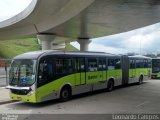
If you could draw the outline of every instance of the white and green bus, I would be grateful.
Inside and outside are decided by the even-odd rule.
[[[160,78],[160,58],[153,58],[152,61],[152,69],[151,78],[153,79]]]
[[[9,84],[6,88],[10,89],[10,95],[11,99],[16,100],[20,100],[25,102],[29,102],[36,103],[50,100],[59,98],[63,101],[69,100],[72,95],[103,89],[106,89],[111,92],[115,86],[126,85],[133,83],[137,83],[141,84],[145,78],[150,76],[150,69],[151,59],[143,56],[122,56],[104,53],[92,52],[74,52],[54,51],[50,51],[43,51],[31,52],[19,55],[15,57],[12,61],[9,74]]]

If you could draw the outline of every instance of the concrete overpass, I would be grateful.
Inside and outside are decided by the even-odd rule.
[[[23,11],[19,14],[7,20],[0,23],[0,40],[10,39],[24,37],[30,37],[28,36],[37,37],[41,40],[42,44],[42,49],[51,49],[51,44],[57,45],[66,41],[70,41],[77,40],[81,46],[81,50],[86,51],[90,42],[89,38],[92,38],[114,34],[128,31],[142,27],[157,23],[160,21],[160,0],[32,0],[29,6]]]

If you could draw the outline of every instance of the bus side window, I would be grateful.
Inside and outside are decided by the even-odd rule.
[[[101,70],[105,70],[106,68],[106,59],[104,58],[99,58],[98,63],[98,69]]]
[[[146,68],[150,68],[151,66],[151,60],[145,60],[144,67]]]
[[[74,59],[74,63],[75,67],[74,65],[75,72],[80,72],[80,63],[79,59]]]
[[[120,69],[121,67],[121,63],[120,59],[115,59],[115,69]]]
[[[56,69],[55,73],[57,74],[61,74],[63,69],[63,60],[61,59],[56,59],[55,61]]]
[[[108,59],[108,70],[114,70],[115,68],[115,60],[113,59]]]
[[[136,60],[136,68],[143,68],[144,66],[144,60]]]
[[[60,59],[56,59],[56,69],[55,73],[58,74],[63,74],[72,73],[73,72],[72,59],[68,58],[58,58]]]
[[[72,63],[73,60],[72,59],[68,59],[68,63],[69,73],[73,73],[73,61]]]
[[[148,68],[151,68],[151,60],[148,60],[147,65]]]
[[[98,69],[97,64],[97,59],[88,59],[88,71],[97,71],[97,67]]]
[[[75,71],[77,72],[81,72],[85,71],[84,59],[83,58],[79,58],[74,60],[75,61],[74,66],[75,64]]]
[[[83,72],[85,71],[85,63],[83,58],[81,59],[80,60],[80,71]]]
[[[53,72],[53,64],[52,63],[47,61],[44,61],[40,63],[39,66],[38,75],[38,79],[39,83],[46,83],[52,80]]]
[[[104,58],[102,64],[103,66],[103,70],[106,70],[106,59]]]
[[[103,69],[103,59],[99,59],[98,62],[98,69],[101,70]]]
[[[130,68],[135,68],[135,60],[130,60]]]
[[[148,66],[148,60],[144,60],[144,68],[147,68]]]
[[[136,68],[140,68],[140,60],[136,60]]]
[[[63,73],[72,73],[73,71],[72,63],[72,59],[64,59],[63,62]]]

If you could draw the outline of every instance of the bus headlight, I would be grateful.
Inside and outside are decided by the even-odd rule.
[[[26,95],[28,96],[30,96],[35,92],[31,91]]]

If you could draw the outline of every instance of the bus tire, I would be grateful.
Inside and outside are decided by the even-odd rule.
[[[71,88],[67,86],[65,87],[63,87],[60,93],[60,101],[64,101],[62,102],[67,101],[71,98]]]
[[[142,74],[139,78],[138,86],[139,84],[140,86],[143,82],[143,76]]]
[[[114,81],[113,80],[109,80],[109,81],[107,85],[107,91],[109,92],[113,91],[114,87]]]

